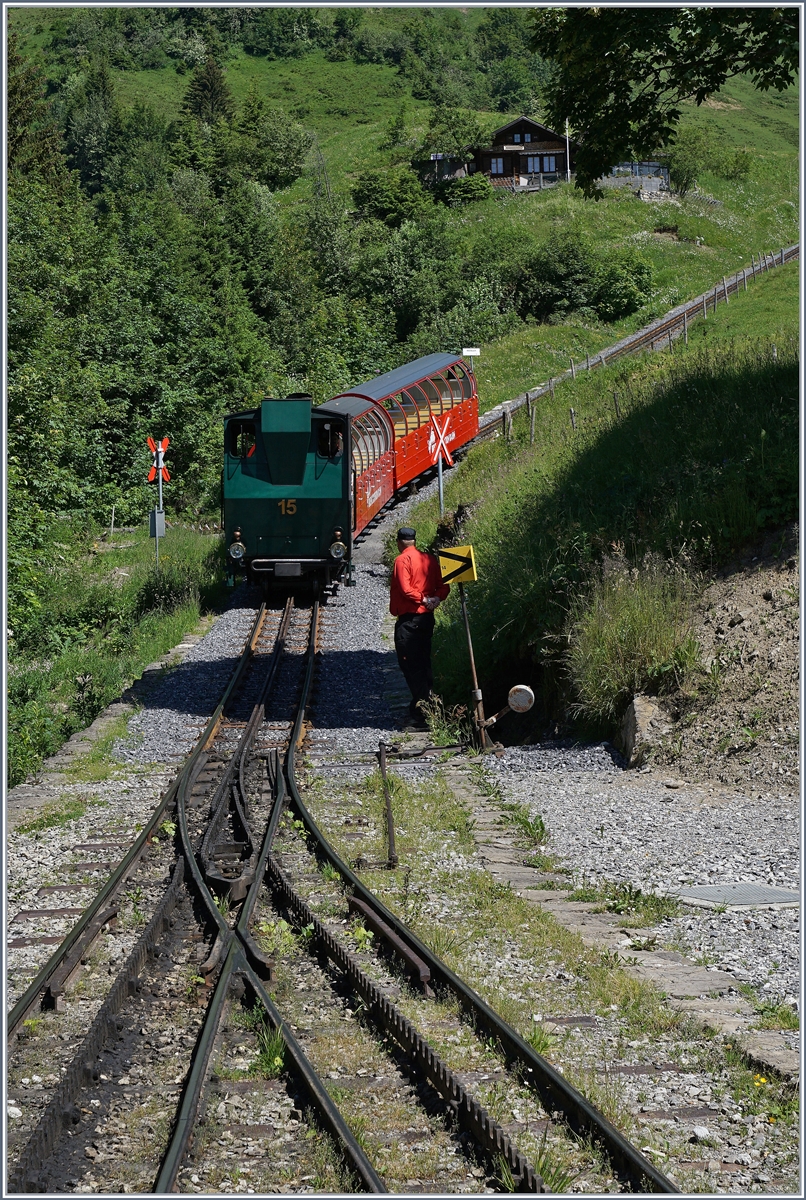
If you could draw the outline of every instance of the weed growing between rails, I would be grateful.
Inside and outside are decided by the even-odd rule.
[[[615,364],[566,384],[537,407],[535,443],[530,447],[528,417],[523,409],[515,416],[513,441],[500,439],[472,450],[460,472],[447,484],[447,506],[473,505],[462,535],[474,544],[480,575],[468,599],[484,695],[492,707],[503,697],[502,666],[509,663],[541,688],[546,705],[567,691],[564,676],[570,610],[580,618],[606,559],[617,549],[638,572],[647,553],[671,560],[686,570],[709,569],[766,528],[781,525],[797,513],[797,345],[794,337],[775,341],[748,339],[675,347],[672,353]],[[466,686],[466,653],[458,599],[452,595],[438,611],[434,661],[436,677],[448,700],[464,698]],[[671,632],[671,652],[643,662],[647,677],[667,664],[679,668],[692,660],[693,646]],[[435,501],[428,500],[412,516],[426,541],[435,534],[438,516]],[[577,430],[569,421],[568,404],[575,408]]]
[[[439,696],[435,696],[429,701],[421,702],[421,708],[427,724],[433,744],[437,746],[464,745],[470,746],[473,742],[474,734],[468,710],[466,705],[447,705]]]

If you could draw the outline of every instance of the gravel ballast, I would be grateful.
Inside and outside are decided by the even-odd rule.
[[[113,753],[119,761],[128,763],[179,762],[189,753],[221,697],[222,692],[242,652],[259,602],[254,591],[242,588],[233,596],[231,605],[219,618],[205,637],[185,653],[181,663],[172,669],[151,692],[145,705],[128,723],[128,736],[115,743]]]
[[[549,831],[549,850],[571,871],[575,881],[622,883],[661,895],[675,894],[682,887],[744,882],[799,891],[799,831],[796,798],[782,794],[750,797],[723,789],[691,786],[650,773],[627,772],[618,767],[618,756],[607,746],[579,747],[539,746],[507,749],[501,759],[487,759],[488,768],[500,782],[505,800],[527,805],[533,815],[540,813]],[[759,989],[765,999],[779,1001],[799,995],[799,910],[786,908],[719,912],[684,907],[682,916],[667,919],[654,931],[663,942],[675,943],[696,959],[734,974],[739,980]]]

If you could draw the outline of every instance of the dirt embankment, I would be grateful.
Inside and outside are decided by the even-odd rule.
[[[683,777],[735,786],[752,793],[795,792],[799,786],[799,561],[797,525],[766,538],[756,552],[719,572],[704,590],[697,605],[695,631],[702,649],[702,661],[708,673],[700,682],[696,699],[679,698],[674,713],[674,727],[653,756],[656,763],[667,764]]]

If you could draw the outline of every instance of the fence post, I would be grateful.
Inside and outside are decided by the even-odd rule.
[[[507,410],[504,408],[502,412],[501,422],[502,426],[502,430],[501,431],[507,439]]]
[[[723,285],[725,300],[726,306],[729,301],[727,283],[725,278],[723,275]]]
[[[555,396],[554,381],[553,376],[549,382],[549,387],[551,396],[553,401]]]
[[[586,352],[586,364],[587,370],[589,373],[591,369],[590,364],[590,358],[589,353]]]
[[[747,290],[747,269],[743,267],[743,286],[745,293]]]
[[[602,367],[606,366],[606,360],[605,353],[603,350],[600,355],[600,362]]]
[[[575,411],[572,406],[569,411],[570,411],[570,415],[572,427],[573,430],[576,431],[576,416]]]
[[[530,417],[530,445],[534,445],[535,433],[535,428],[536,406],[533,404],[531,408]]]
[[[575,381],[576,378],[576,372],[575,368],[574,359],[571,357],[570,361],[572,377]]]
[[[707,306],[706,297],[704,293],[703,295],[702,305],[703,311],[703,319],[707,319]]]
[[[783,266],[784,264],[784,249],[782,246],[781,251],[781,261],[780,265]]]
[[[671,325],[668,330],[668,338],[669,348],[671,352],[672,346],[672,332]]]
[[[718,285],[715,285],[714,294],[714,312],[716,315],[718,300]]]
[[[684,309],[683,318],[684,344],[687,346],[688,344],[688,331],[687,314],[687,310]]]

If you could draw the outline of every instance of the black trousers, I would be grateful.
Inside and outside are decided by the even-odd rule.
[[[394,637],[396,651],[399,665],[412,695],[410,710],[414,715],[418,701],[428,699],[431,695],[433,679],[431,664],[431,645],[435,622],[433,613],[428,612],[421,614],[405,614],[397,618]]]

